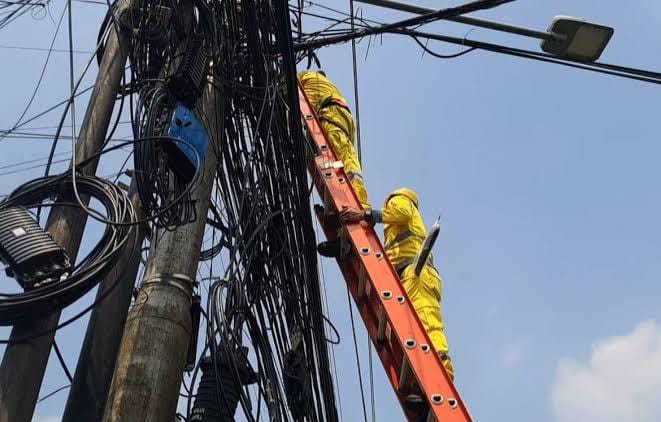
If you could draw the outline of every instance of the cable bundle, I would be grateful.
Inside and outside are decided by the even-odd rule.
[[[219,353],[226,359],[229,371],[216,368],[215,380],[220,380],[230,372],[234,378],[233,386],[241,386],[240,374],[243,362],[232,352],[246,346],[250,347],[249,360],[258,377],[258,389],[240,389],[239,401],[244,417],[250,421],[258,420],[265,412],[273,422],[304,419],[312,421],[338,421],[326,332],[328,323],[324,315],[317,266],[314,231],[310,212],[305,139],[301,136],[300,117],[293,105],[297,104],[294,55],[287,48],[291,46],[288,11],[285,3],[264,0],[230,1],[209,4],[212,26],[207,36],[213,56],[213,83],[223,111],[223,137],[217,148],[218,165],[212,210],[214,222],[211,240],[214,246],[223,244],[222,262],[225,274],[214,276],[212,259],[207,310],[208,321],[206,349]],[[295,396],[295,388],[285,387],[293,373],[307,394]],[[296,374],[286,361],[296,347]],[[217,385],[217,402],[225,407],[221,394],[223,386]]]
[[[155,215],[154,224],[158,227],[173,228],[195,220],[195,209],[189,195],[190,187],[198,181],[196,177],[188,184],[170,168],[168,158],[161,144],[165,141],[173,111],[167,92],[163,87],[146,87],[141,93],[138,109],[139,115],[137,119],[140,123],[135,130],[137,139],[153,139],[153,141],[137,143],[134,150],[134,161],[138,191],[144,208],[151,215]]]
[[[138,6],[120,12],[120,22],[131,29],[133,35],[129,53],[132,75],[131,92],[138,92],[138,102],[132,113],[133,132],[136,139],[167,138],[174,112],[178,101],[183,101],[191,110],[195,106],[206,80],[206,49],[203,37],[199,34],[204,24],[200,14],[193,14],[187,22],[177,1],[144,1]],[[172,166],[173,161],[161,142],[145,142],[136,144],[134,158],[138,190],[144,208],[148,215],[152,215],[155,226],[170,229],[196,220],[195,209],[188,193],[198,180],[184,180]],[[194,77],[189,75],[194,70]]]
[[[0,29],[4,28],[23,15],[29,12],[31,13],[33,18],[40,19],[46,16],[46,10],[48,6],[48,1],[38,0],[12,1],[4,0],[0,2]]]
[[[12,325],[20,320],[50,313],[68,306],[96,286],[114,267],[123,252],[128,240],[135,234],[134,226],[136,218],[132,204],[121,189],[108,181],[94,177],[77,175],[74,179],[69,172],[63,175],[44,177],[29,182],[19,187],[0,203],[0,210],[14,207],[31,208],[49,207],[54,205],[80,207],[84,205],[77,202],[81,195],[99,200],[105,210],[105,215],[86,207],[80,212],[86,212],[92,217],[106,224],[104,233],[90,253],[75,266],[71,275],[67,278],[24,293],[0,295],[0,325]],[[52,202],[52,198],[59,198],[57,202]]]

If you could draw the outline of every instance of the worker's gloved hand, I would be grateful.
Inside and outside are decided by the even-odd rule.
[[[359,222],[365,218],[365,214],[363,210],[351,207],[345,207],[340,213],[340,219],[343,224]]]

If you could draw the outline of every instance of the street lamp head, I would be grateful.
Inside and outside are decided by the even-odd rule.
[[[549,28],[549,32],[554,35],[552,39],[542,41],[542,50],[554,55],[582,61],[593,62],[599,58],[612,36],[614,32],[613,28],[588,22],[580,18],[565,16],[556,16]]]

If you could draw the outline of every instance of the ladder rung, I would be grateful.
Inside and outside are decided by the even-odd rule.
[[[408,384],[411,377],[411,368],[408,359],[404,356],[401,367],[400,371],[399,380],[399,385],[398,389],[401,394],[406,390],[407,383]]]
[[[328,189],[324,189],[323,201],[323,205],[325,209],[328,212],[333,209],[333,203],[331,195]]]
[[[386,310],[382,308],[380,312],[379,313],[378,328],[377,333],[377,341],[380,342],[384,342],[386,338],[387,319],[385,311]]]
[[[359,275],[358,290],[358,300],[362,301],[363,300],[364,300],[366,296],[367,278],[367,272],[364,265],[361,262],[360,267]]]

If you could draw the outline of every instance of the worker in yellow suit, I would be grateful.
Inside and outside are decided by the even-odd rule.
[[[322,71],[307,71],[299,73],[299,80],[305,93],[316,113],[322,128],[338,160],[342,161],[344,169],[361,204],[364,209],[371,208],[368,201],[363,179],[361,165],[355,146],[355,124],[346,100],[335,85],[330,81]]]
[[[427,233],[418,208],[419,203],[417,194],[411,189],[404,188],[393,191],[387,198],[383,210],[360,210],[353,208],[346,208],[340,212],[341,222],[345,224],[366,221],[372,224],[384,223],[384,247],[389,260],[398,273],[404,288],[424,327],[450,378],[454,381],[454,371],[449,352],[441,310],[442,282],[439,274],[433,265],[433,261],[431,255],[419,276],[415,275],[414,262],[416,257],[420,252]]]

